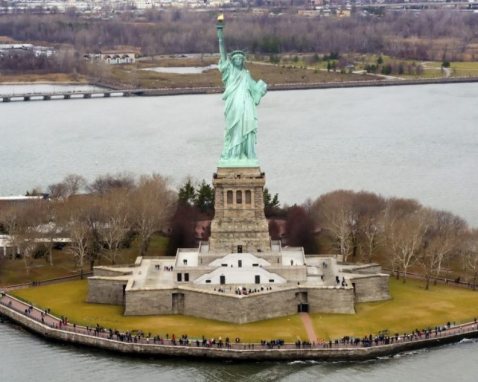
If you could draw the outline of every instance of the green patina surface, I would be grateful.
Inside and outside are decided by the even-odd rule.
[[[267,84],[261,80],[255,82],[244,65],[246,55],[241,51],[234,51],[228,56],[226,52],[223,35],[224,24],[219,22],[216,27],[219,44],[220,55],[219,68],[225,88],[223,95],[225,103],[225,119],[224,146],[218,166],[223,167],[259,167],[255,149],[257,130],[257,118],[256,107],[267,91]]]

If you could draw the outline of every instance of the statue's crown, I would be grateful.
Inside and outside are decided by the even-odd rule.
[[[230,53],[230,57],[232,58],[237,55],[240,55],[244,57],[246,56],[245,52],[241,50],[235,50]]]

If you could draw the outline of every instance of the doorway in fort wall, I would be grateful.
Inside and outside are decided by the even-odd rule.
[[[184,314],[184,293],[173,293],[172,296],[172,313],[175,314]]]
[[[296,296],[297,305],[297,309],[298,313],[303,313],[301,312],[309,313],[308,296],[307,292],[298,292],[294,295]]]

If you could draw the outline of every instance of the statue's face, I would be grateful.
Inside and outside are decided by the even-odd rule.
[[[232,57],[232,62],[235,67],[239,69],[242,69],[244,65],[244,56],[237,54]]]

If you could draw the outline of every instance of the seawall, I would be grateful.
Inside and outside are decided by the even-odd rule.
[[[0,314],[30,331],[48,340],[56,341],[89,347],[122,354],[156,356],[160,358],[171,357],[213,359],[239,361],[303,360],[338,361],[362,361],[392,355],[403,352],[457,342],[464,338],[471,338],[478,337],[478,326],[474,323],[462,325],[449,330],[442,335],[431,338],[411,340],[384,345],[374,345],[367,347],[349,345],[345,346],[324,347],[322,344],[307,348],[294,348],[292,343],[270,349],[257,344],[237,344],[232,348],[224,348],[196,346],[193,341],[190,345],[178,345],[141,342],[127,342],[79,332],[75,326],[67,325],[67,330],[43,323],[23,312],[17,310],[1,302],[0,307]],[[55,316],[48,315],[51,319]]]

